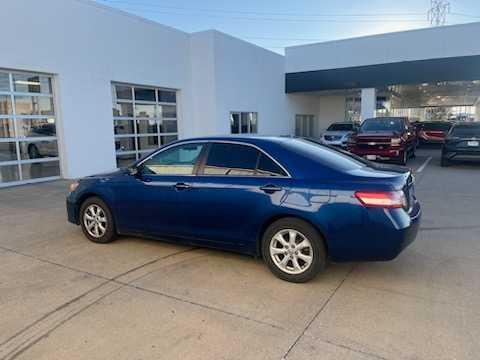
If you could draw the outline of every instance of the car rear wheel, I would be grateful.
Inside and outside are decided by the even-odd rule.
[[[105,202],[97,197],[91,197],[84,201],[80,209],[80,223],[85,236],[90,240],[97,243],[108,243],[114,240],[116,236],[115,228],[112,214]]]
[[[277,221],[270,225],[265,232],[262,239],[262,254],[265,262],[274,275],[285,281],[300,283],[309,281],[325,268],[326,264],[326,252],[323,239],[316,229],[309,224],[299,219],[293,218],[285,218]]]

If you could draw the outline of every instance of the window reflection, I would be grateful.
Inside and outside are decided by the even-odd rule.
[[[38,75],[20,74],[13,74],[13,78],[14,90],[16,92],[33,93],[37,93],[52,94],[52,87],[51,78],[47,76]]]
[[[56,127],[54,118],[47,118],[45,119],[17,119],[17,126],[19,134],[19,137],[56,137]]]
[[[133,120],[115,120],[114,123],[114,133],[119,135],[134,134],[134,129],[133,124],[134,124]]]
[[[123,152],[132,152],[134,157],[139,158],[141,154],[176,140],[178,130],[176,100],[176,91],[147,87],[130,86],[119,84],[112,84],[114,125],[115,141],[115,148],[118,156],[128,156]],[[130,158],[117,157],[117,166],[124,165]],[[128,137],[122,137],[119,135],[132,135]],[[125,118],[133,118],[129,122]]]
[[[133,117],[133,104],[131,103],[116,103],[118,104],[114,104],[113,111],[113,115],[116,117]]]
[[[0,166],[0,183],[14,182],[20,180],[19,174],[18,165],[7,165],[5,166]]]
[[[17,160],[16,146],[15,142],[0,142],[0,162],[11,161]]]
[[[10,85],[9,74],[0,72],[0,91],[10,91]]]
[[[177,116],[176,110],[176,106],[164,105],[159,107],[163,118],[176,118]]]
[[[19,142],[21,159],[26,160],[39,159],[53,157],[58,157],[58,151],[57,140],[51,141],[23,141]]]
[[[158,141],[158,137],[156,136],[141,136],[143,137],[138,137],[138,149],[139,151],[146,150],[155,149],[159,147]]]
[[[13,120],[11,119],[0,119],[0,138],[11,138],[15,137]]]
[[[157,121],[153,119],[151,120],[138,120],[136,121],[137,125],[137,133],[140,134],[154,133],[158,133]]]
[[[136,117],[145,118],[151,118],[155,117],[155,105],[150,105],[136,104],[135,107],[135,113]]]
[[[46,162],[42,162],[27,164],[21,164],[22,171],[22,175],[24,180],[34,179],[46,177],[55,177],[60,176],[60,170],[59,161],[50,161]]]
[[[15,109],[17,115],[54,115],[53,99],[50,97],[24,96],[15,96]]]
[[[136,155],[134,154],[120,154],[122,155],[117,155],[117,167],[120,168],[128,167],[129,166],[136,161]]]
[[[11,114],[12,112],[11,97],[8,95],[0,95],[0,114]]]
[[[115,141],[116,150],[119,151],[135,151],[135,138],[133,137],[127,137],[123,138],[116,138]]]

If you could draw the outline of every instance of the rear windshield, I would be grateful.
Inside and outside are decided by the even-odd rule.
[[[327,131],[352,131],[353,129],[353,124],[336,123],[331,125],[327,128]]]
[[[454,126],[452,130],[451,135],[457,137],[480,137],[480,124],[477,124],[473,125],[458,125]]]
[[[403,131],[404,123],[404,119],[400,118],[390,118],[384,117],[386,118],[374,118],[366,119],[362,124],[360,128],[360,132],[371,131],[395,131],[399,132]]]
[[[424,123],[421,125],[423,129],[429,131],[429,130],[434,131],[448,131],[452,125],[450,123],[442,122],[431,122],[429,123]]]
[[[367,162],[356,158],[354,156],[342,151],[336,150],[323,145],[318,144],[312,140],[302,139],[290,139],[289,144],[293,150],[313,159],[318,159],[326,166],[339,171],[349,171],[358,169],[366,166]]]

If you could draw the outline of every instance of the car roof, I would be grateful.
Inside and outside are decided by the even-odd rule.
[[[243,142],[252,144],[265,143],[276,143],[280,144],[285,142],[294,137],[291,136],[271,136],[251,135],[247,136],[243,135],[229,135],[227,136],[215,136],[199,137],[182,139],[178,141],[179,143],[186,141],[190,142],[195,141],[209,141],[213,142],[216,141],[223,142],[221,141],[239,142]]]

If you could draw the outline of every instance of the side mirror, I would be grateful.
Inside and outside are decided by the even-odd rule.
[[[136,167],[129,167],[128,170],[129,175],[133,176],[137,177],[140,173],[139,169]]]

